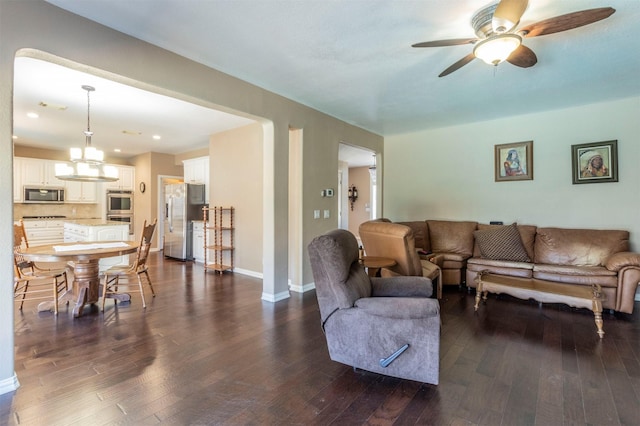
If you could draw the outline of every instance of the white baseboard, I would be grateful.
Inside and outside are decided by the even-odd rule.
[[[13,376],[7,378],[0,381],[0,395],[11,392],[17,390],[20,386],[16,373],[14,372]]]
[[[276,295],[268,294],[263,292],[262,295],[261,299],[270,302],[274,303],[279,301],[284,300],[290,297],[289,291],[286,291],[275,294]]]
[[[234,268],[232,272],[236,273],[249,276],[256,278],[263,279],[263,274],[259,272],[244,269],[240,268]]]
[[[302,286],[296,285],[292,285],[290,282],[289,286],[290,290],[294,292],[300,293],[304,293],[311,290],[315,289],[315,283],[313,283],[303,284]]]

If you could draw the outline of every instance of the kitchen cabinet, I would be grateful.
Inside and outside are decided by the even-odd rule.
[[[208,194],[209,186],[209,156],[201,157],[187,160],[183,160],[184,174],[184,183],[190,183],[205,184],[205,203],[209,203],[209,192]]]
[[[118,222],[112,222],[99,219],[86,219],[80,220],[64,221],[64,242],[84,242],[107,241],[125,241],[129,240],[129,229],[128,224],[122,224]],[[115,265],[128,265],[129,261],[129,256],[126,255],[100,259],[99,263],[101,271]]]
[[[107,190],[127,190],[134,191],[135,187],[135,167],[131,166],[111,165],[118,170],[118,175],[119,179],[117,181],[104,183]]]
[[[193,229],[192,252],[194,259],[195,263],[204,263],[204,221],[193,221]]]
[[[94,182],[66,181],[65,184],[66,191],[65,198],[65,203],[97,203],[97,184]]]
[[[30,247],[52,244],[56,244],[64,242],[64,221],[58,220],[36,219],[38,220],[23,220],[24,227],[28,242]]]
[[[23,158],[20,160],[21,180],[21,186],[43,186],[64,187],[65,182],[55,177],[55,165],[58,161],[47,160],[32,158]]]

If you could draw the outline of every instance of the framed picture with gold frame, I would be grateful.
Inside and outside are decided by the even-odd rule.
[[[618,182],[617,151],[617,140],[606,141],[576,145],[572,145],[572,174],[573,184],[593,183],[614,182]]]
[[[507,144],[495,145],[495,182],[525,180],[533,180],[533,141],[520,142]]]

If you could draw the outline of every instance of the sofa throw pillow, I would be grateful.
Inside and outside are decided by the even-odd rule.
[[[474,235],[478,244],[482,257],[487,259],[523,262],[531,262],[523,245],[520,234],[515,223],[507,226],[500,226],[490,229],[475,231]]]

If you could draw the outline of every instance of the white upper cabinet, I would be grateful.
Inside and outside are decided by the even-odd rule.
[[[205,184],[205,202],[209,204],[209,156],[185,160],[183,160],[184,172],[184,183],[190,183]]]
[[[117,181],[104,183],[107,190],[128,190],[133,191],[135,186],[135,167],[118,165],[112,165],[118,169],[118,175],[119,179]]]
[[[183,161],[184,171],[184,183],[195,183],[209,185],[209,156],[203,157],[186,160]]]
[[[22,158],[20,162],[22,186],[26,185],[31,186],[50,186],[65,187],[65,181],[55,178],[55,165],[57,161],[37,159],[33,158]]]
[[[70,203],[97,203],[97,184],[93,182],[67,181],[65,186],[66,190],[65,198],[65,202]]]

